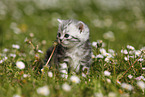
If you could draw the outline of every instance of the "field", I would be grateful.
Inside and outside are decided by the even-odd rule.
[[[55,97],[145,97],[145,0],[0,0],[0,97],[42,97],[46,96]],[[92,44],[93,50],[94,55],[92,56],[93,62],[90,69],[90,73],[85,77],[80,74],[69,74],[67,79],[62,78],[58,76],[58,72],[54,69],[50,70],[45,67],[43,71],[38,68],[44,58],[46,50],[51,46],[56,38],[58,27],[58,23],[57,19],[74,19],[82,21],[87,24],[90,29],[90,40]]]

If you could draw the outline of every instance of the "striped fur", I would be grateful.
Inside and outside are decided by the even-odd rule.
[[[69,72],[74,72],[78,73],[87,74],[82,72],[86,70],[88,74],[91,63],[91,56],[92,52],[91,45],[89,39],[89,29],[87,26],[87,25],[80,21],[74,20],[58,20],[60,23],[57,36],[57,40],[58,44],[54,52],[53,58],[51,59],[51,63],[48,65],[52,66],[54,63],[56,67],[62,74],[61,76],[65,78],[67,78]],[[52,47],[48,49],[45,60],[46,61],[49,57],[53,49],[53,47]]]

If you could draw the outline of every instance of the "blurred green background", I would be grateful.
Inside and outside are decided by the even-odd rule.
[[[38,45],[46,41],[47,47],[43,48],[43,50],[52,45],[53,41],[57,38],[56,37],[58,26],[57,19],[74,19],[81,20],[89,26],[90,30],[90,39],[93,43],[93,41],[102,40],[106,43],[106,47],[114,49],[119,50],[123,48],[128,44],[133,46],[137,49],[141,48],[141,47],[145,46],[145,0],[0,0],[0,45],[1,49],[6,48],[10,48],[12,44],[18,44],[23,47],[24,41],[26,37],[33,37],[33,41]],[[106,38],[107,32],[111,32],[111,38],[113,35],[113,39]],[[41,44],[40,47],[41,48]]]

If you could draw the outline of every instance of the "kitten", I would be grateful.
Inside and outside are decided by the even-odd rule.
[[[58,45],[57,45],[50,63],[49,62],[49,66],[54,65],[56,65],[56,68],[59,69],[60,73],[62,73],[61,76],[67,78],[68,71],[69,72],[74,72],[78,73],[81,72],[84,76],[89,72],[89,68],[91,64],[91,57],[92,53],[91,44],[89,40],[89,29],[86,24],[85,25],[82,21],[72,20],[62,20],[58,19],[59,23],[60,23],[59,26],[57,35],[57,39]],[[48,49],[45,60],[46,62],[50,56],[51,53],[54,47],[52,47]],[[87,73],[86,71],[87,69]]]

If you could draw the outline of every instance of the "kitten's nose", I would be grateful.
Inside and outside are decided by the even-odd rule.
[[[60,40],[61,43],[62,41],[62,39],[58,39]]]

